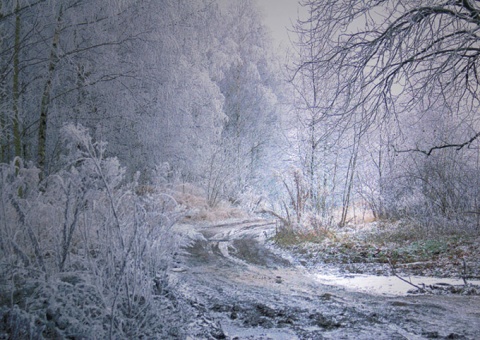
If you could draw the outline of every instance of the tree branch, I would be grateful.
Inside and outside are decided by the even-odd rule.
[[[471,138],[467,141],[463,143],[459,144],[446,144],[438,146],[435,146],[427,150],[423,150],[418,148],[412,149],[400,150],[396,150],[395,146],[393,150],[397,153],[418,152],[425,154],[426,156],[430,156],[434,151],[442,149],[450,148],[454,148],[458,151],[465,147],[465,146],[469,146],[471,144],[477,139],[480,137],[480,132],[478,132]]]

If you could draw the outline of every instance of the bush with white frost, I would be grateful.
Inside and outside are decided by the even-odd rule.
[[[37,168],[18,159],[9,164],[0,164],[0,337],[19,338],[159,338],[175,335],[182,317],[168,288],[167,269],[177,242],[171,228],[181,214],[171,197],[154,192],[140,195],[134,191],[138,186],[135,180],[127,184],[123,170],[116,158],[105,157],[105,143],[93,141],[86,129],[80,126],[68,125],[62,130],[67,152],[61,160],[62,168],[40,180],[40,172]]]

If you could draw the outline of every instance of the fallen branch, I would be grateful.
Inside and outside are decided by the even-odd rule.
[[[426,290],[425,287],[421,287],[404,278],[397,274],[396,269],[393,263],[388,259],[389,264],[391,268],[392,272],[393,275],[402,281],[414,287],[420,291],[422,293],[430,293],[431,295],[431,292]]]

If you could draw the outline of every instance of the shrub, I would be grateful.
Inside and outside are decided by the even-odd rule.
[[[105,143],[93,141],[84,127],[68,125],[63,130],[67,151],[62,160],[63,168],[40,181],[40,170],[17,159],[10,164],[0,164],[1,207],[0,212],[0,275],[2,279],[0,287],[0,334],[5,333],[10,337],[43,338],[73,337],[78,338],[130,338],[153,337],[168,333],[169,326],[162,321],[168,313],[172,319],[174,309],[158,283],[167,282],[167,270],[172,255],[176,250],[177,242],[171,228],[180,215],[175,202],[170,196],[159,193],[139,196],[134,192],[138,182],[126,183],[124,170],[116,158],[105,157]]]

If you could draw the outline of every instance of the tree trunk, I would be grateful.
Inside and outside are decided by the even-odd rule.
[[[8,121],[6,112],[0,109],[0,163],[5,163],[9,161],[9,148],[10,132],[8,128]],[[7,98],[3,93],[2,89],[6,88],[6,85],[3,81],[0,85],[0,105],[5,102]]]
[[[15,157],[21,157],[22,154],[21,149],[22,144],[21,139],[20,128],[19,105],[19,72],[20,74],[19,65],[20,43],[21,27],[21,23],[20,14],[18,13],[19,7],[19,2],[17,1],[16,9],[17,11],[15,25],[15,40],[13,62],[13,87],[12,91],[13,95],[13,111],[14,115],[13,120],[13,129],[14,147],[14,151]]]
[[[50,98],[54,73],[58,62],[58,55],[57,55],[61,24],[62,22],[62,7],[60,7],[59,13],[57,19],[57,23],[54,34],[51,49],[48,72],[44,88],[40,109],[40,114],[38,136],[38,143],[37,164],[43,176],[45,172],[47,130],[48,116],[48,109],[50,102]]]
[[[349,207],[350,203],[351,194],[351,190],[353,186],[354,176],[355,172],[358,153],[358,149],[359,141],[360,137],[354,136],[354,143],[352,153],[347,171],[345,188],[343,196],[343,200],[342,214],[341,219],[339,225],[341,227],[345,226]]]
[[[3,79],[0,84],[0,163],[4,163],[8,161],[8,153],[9,135],[7,125],[7,113],[3,110],[3,106],[2,104],[6,102],[6,98],[5,91],[2,90],[6,88],[6,84]],[[0,49],[4,49],[3,48],[2,32],[0,30]],[[0,2],[0,18],[3,16],[2,11],[2,2]]]

